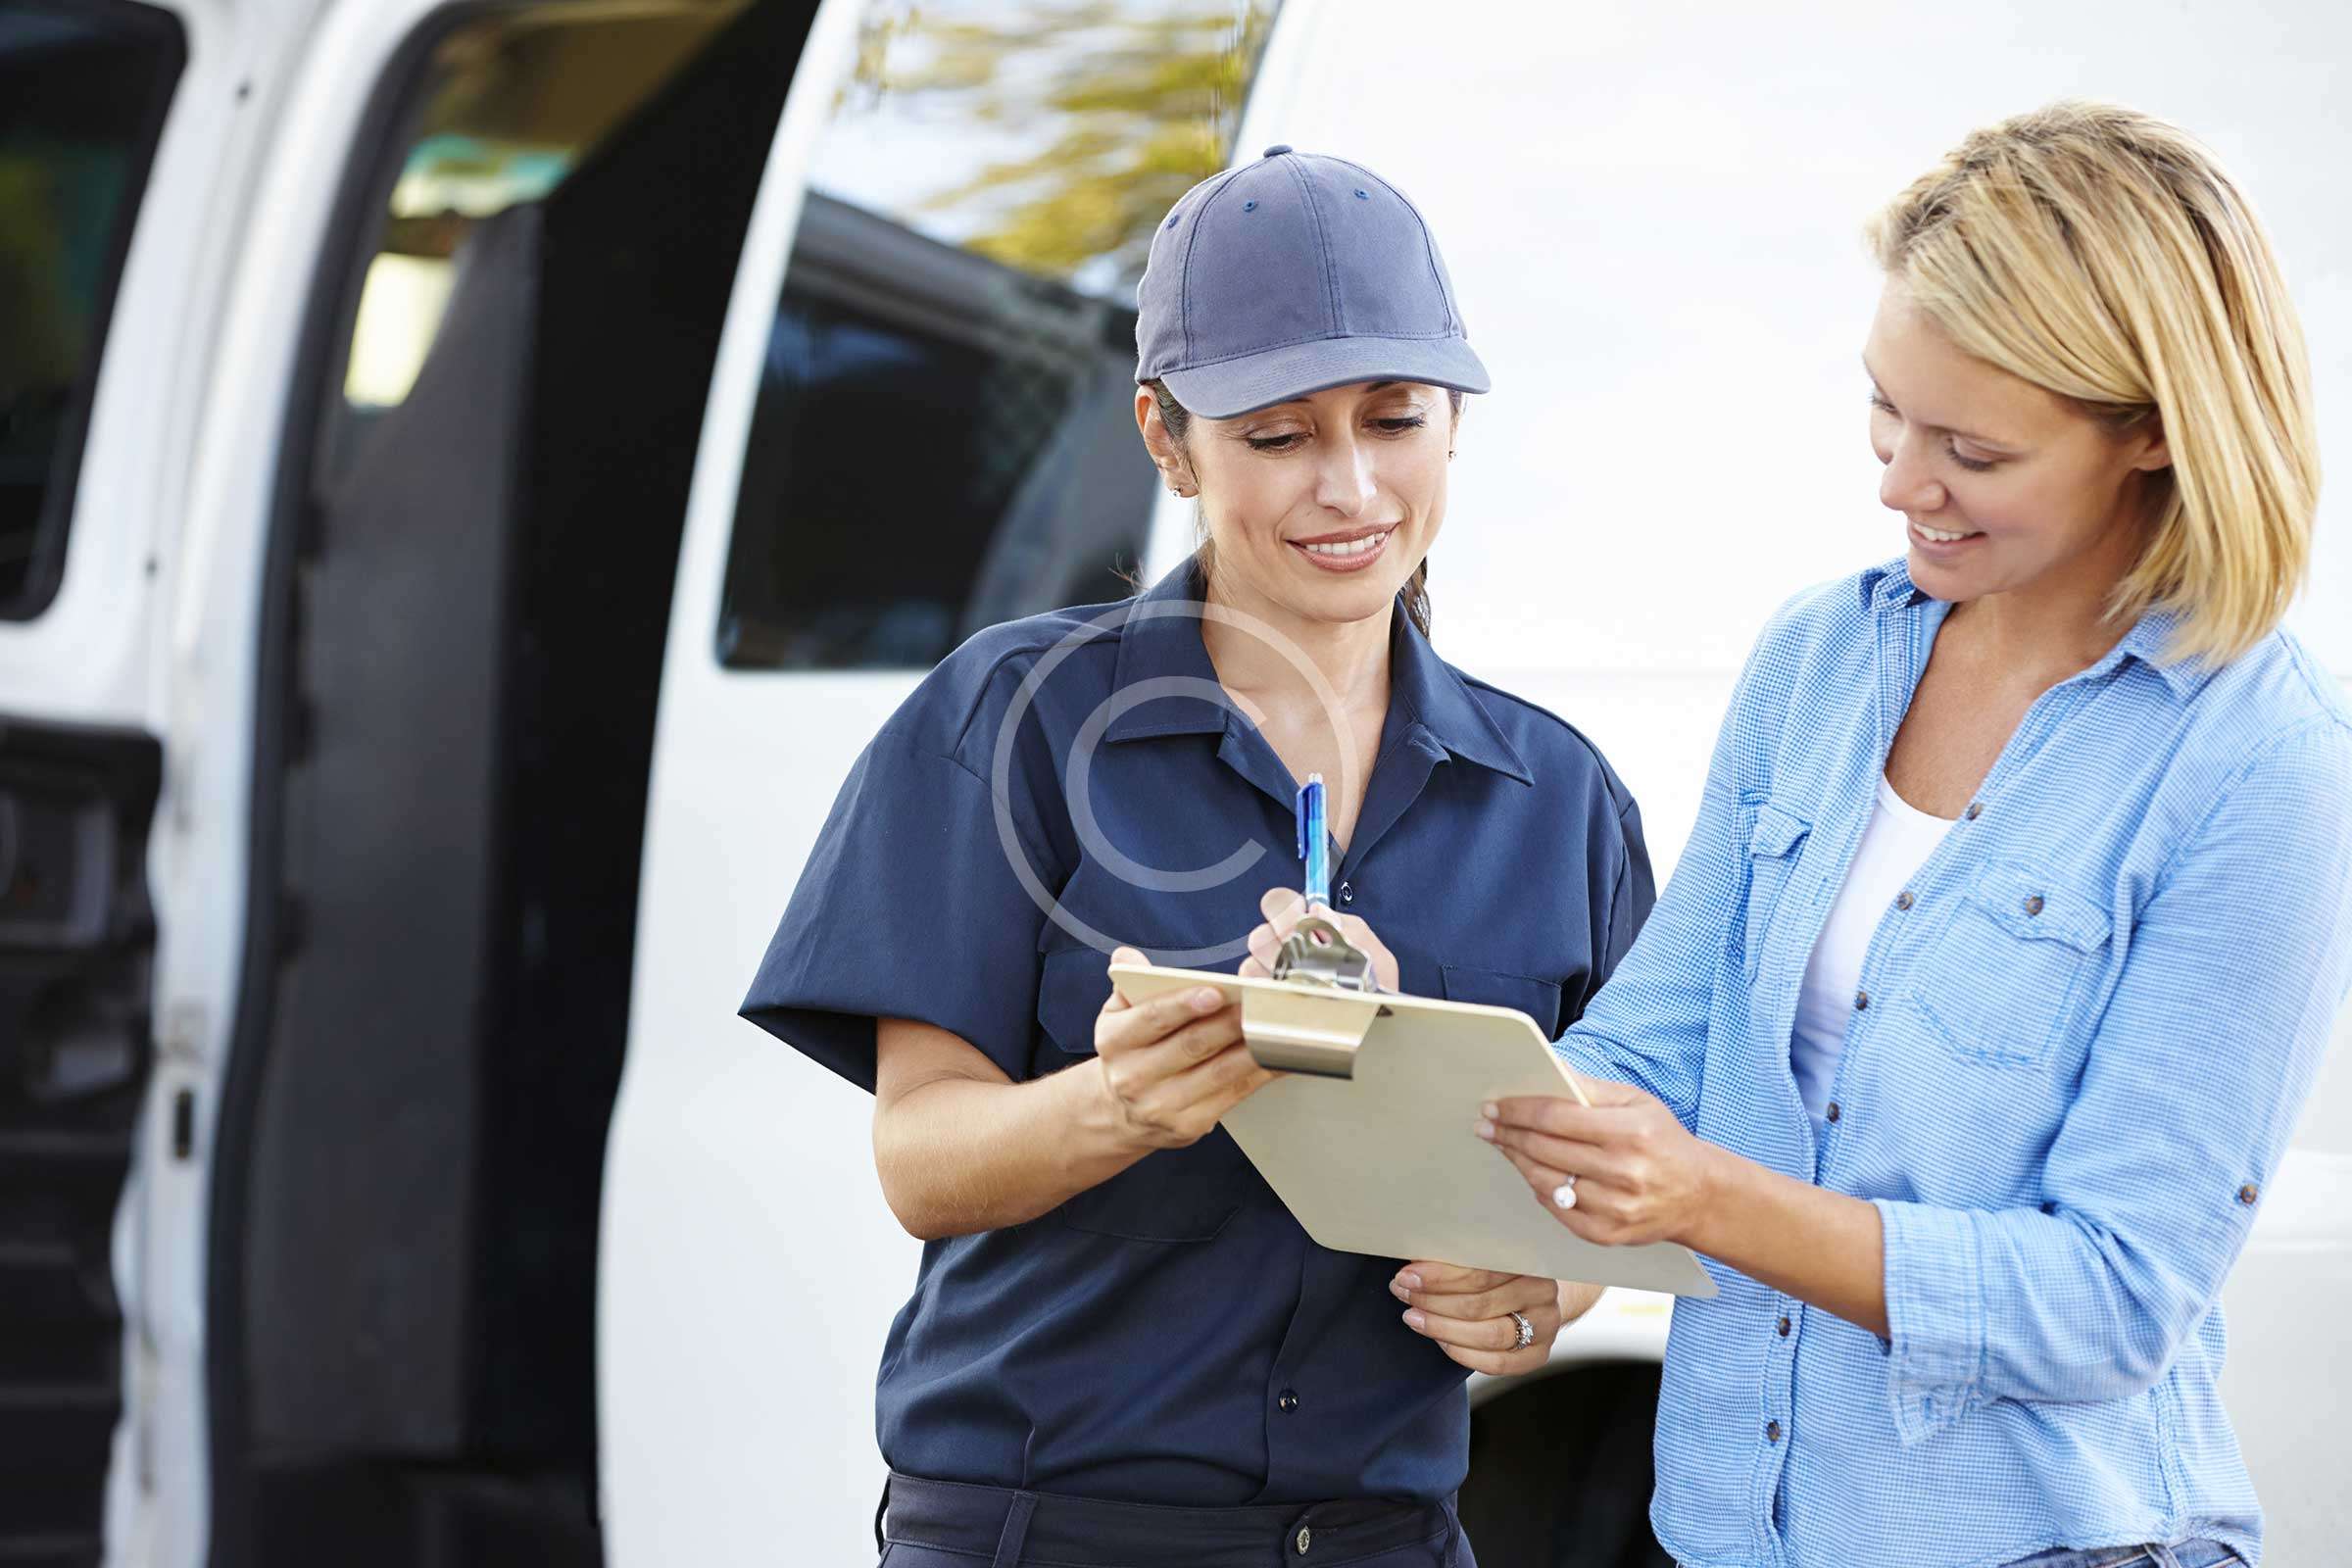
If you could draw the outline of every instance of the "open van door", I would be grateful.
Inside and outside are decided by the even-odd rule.
[[[161,399],[122,368],[156,362],[175,340],[171,254],[189,210],[170,182],[190,175],[211,116],[187,109],[191,25],[178,9],[115,1],[72,6],[0,2],[0,1560],[61,1564],[98,1561],[117,1422],[125,1404],[124,1307],[115,1269],[117,1209],[129,1174],[151,1061],[149,1015],[157,932],[147,850],[163,773],[149,680],[158,464],[118,473],[92,460],[135,441],[160,446]]]
[[[592,1345],[598,1180],[624,1028],[647,760],[680,519],[729,280],[814,1],[0,0],[0,1559],[45,1564],[589,1564],[599,1561]]]

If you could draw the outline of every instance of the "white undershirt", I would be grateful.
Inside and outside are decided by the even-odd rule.
[[[1877,801],[1859,849],[1808,962],[1798,1000],[1790,1049],[1791,1067],[1805,1106],[1817,1123],[1822,1123],[1855,1008],[1865,956],[1879,925],[1953,823],[1920,810],[1903,801],[1882,774],[1878,780]]]

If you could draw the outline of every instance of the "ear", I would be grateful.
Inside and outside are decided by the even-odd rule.
[[[1152,461],[1159,470],[1163,484],[1173,493],[1183,497],[1197,491],[1186,457],[1166,424],[1155,400],[1149,388],[1139,386],[1136,393],[1135,412],[1139,429]]]
[[[2136,471],[2151,472],[2167,468],[2172,466],[2168,442],[2160,415],[2151,413],[2145,422],[2145,427],[2134,432],[2134,440],[2145,444],[2133,460],[2132,466]]]

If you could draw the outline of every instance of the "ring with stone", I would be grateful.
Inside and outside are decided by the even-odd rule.
[[[1555,1207],[1565,1209],[1575,1207],[1576,1198],[1575,1190],[1579,1175],[1572,1173],[1566,1176],[1564,1180],[1554,1191],[1552,1197]]]
[[[1513,1349],[1524,1349],[1532,1346],[1536,1337],[1536,1332],[1532,1321],[1521,1312],[1511,1311],[1506,1314],[1514,1321],[1517,1327],[1517,1339]]]

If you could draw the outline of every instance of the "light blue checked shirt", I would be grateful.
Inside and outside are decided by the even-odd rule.
[[[2352,715],[2340,688],[2282,631],[2221,669],[2155,663],[2171,622],[2150,615],[2099,662],[2037,700],[1970,806],[1875,930],[1820,1141],[1789,1071],[1791,1022],[1808,958],[1863,834],[1889,746],[1949,606],[1917,592],[1899,561],[1800,596],[1775,615],[1750,659],[1718,742],[1693,835],[1649,923],[1559,1050],[1571,1065],[1643,1086],[1699,1135],[1782,1172],[1874,1201],[1883,1215],[1890,1343],[1711,1262],[1720,1297],[1676,1304],[1658,1418],[1652,1524],[1666,1549],[1692,1568],[1998,1565],[2047,1549],[2212,1537],[2257,1560],[2260,1509],[2216,1387],[2227,1342],[2217,1298],[2288,1140],[2352,974]]]

